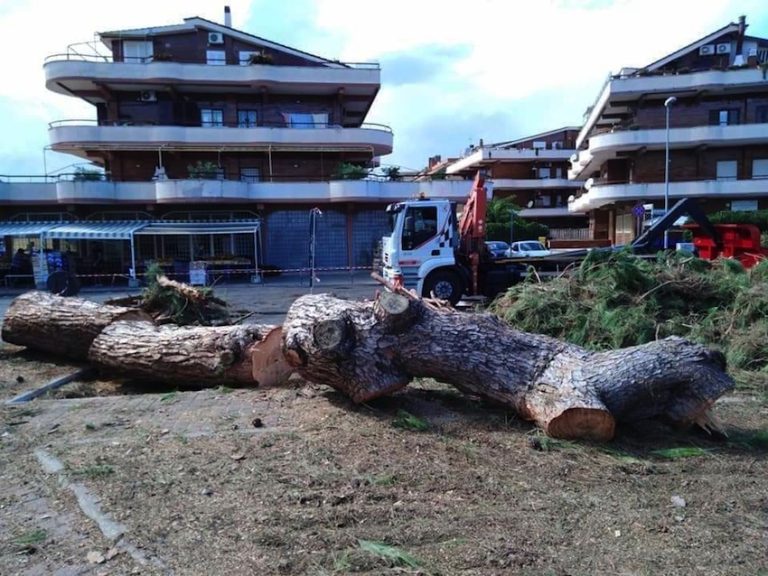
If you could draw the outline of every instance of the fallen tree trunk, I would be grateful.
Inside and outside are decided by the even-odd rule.
[[[149,316],[140,310],[118,306],[101,305],[87,300],[57,296],[44,292],[32,291],[19,296],[12,301],[4,317],[2,328],[2,339],[6,342],[77,360],[85,360],[92,342],[105,327],[119,320],[150,320]]]
[[[283,359],[280,350],[280,328],[264,325],[225,326],[219,327],[181,327],[169,325],[157,326],[149,322],[120,321],[107,326],[94,341],[87,358],[102,369],[135,379],[160,381],[181,385],[187,388],[200,388],[226,384],[255,385],[272,385],[287,377],[292,370]]]
[[[281,352],[281,328],[264,325],[244,325],[213,327],[156,326],[148,314],[133,308],[103,305],[77,298],[66,298],[41,292],[30,292],[15,298],[3,319],[2,336],[5,341],[62,357],[77,360],[88,360],[101,369],[122,376],[199,388],[224,384],[257,385],[275,385],[286,379],[293,372]]]
[[[374,303],[356,303],[322,295],[304,296],[293,303],[283,327],[283,354],[305,379],[332,386],[350,396],[357,403],[397,391],[415,377],[431,377],[453,385],[464,392],[480,396],[512,408],[522,418],[534,421],[553,437],[607,440],[613,436],[616,422],[661,416],[683,425],[706,419],[707,411],[717,398],[734,386],[726,372],[722,355],[680,338],[669,338],[637,347],[597,353],[545,336],[516,331],[489,314],[467,314],[433,309],[424,302],[386,291]]]

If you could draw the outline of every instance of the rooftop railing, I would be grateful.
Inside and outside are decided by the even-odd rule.
[[[181,175],[168,175],[166,179],[170,181],[177,180],[198,180],[231,181],[247,183],[296,183],[300,182],[317,183],[337,181],[398,182],[419,182],[444,181],[440,176],[433,177],[407,174],[390,177],[385,175],[373,173],[356,176],[346,176],[339,174],[316,176],[299,175],[282,172],[274,172],[270,175],[266,173],[257,175],[245,174],[235,171],[227,171],[223,168],[204,177],[193,178],[187,174]],[[110,172],[94,171],[64,173],[53,175],[10,175],[0,174],[0,185],[5,184],[52,184],[60,182],[82,182],[145,183],[158,181],[151,178],[139,181],[133,181],[113,180]]]
[[[138,64],[171,63],[206,65],[218,65],[239,66],[262,65],[268,66],[275,65],[281,67],[298,67],[275,64],[266,60],[228,62],[224,60],[217,60],[213,62],[202,61],[198,58],[184,58],[168,53],[160,53],[149,56],[139,57],[124,57],[120,60],[115,60],[112,54],[98,43],[92,42],[85,42],[69,45],[66,52],[49,55],[45,59],[45,63],[56,61],[75,61],[101,63],[125,63]],[[344,62],[336,60],[328,60],[324,63],[333,66],[339,66],[343,68],[366,70],[380,70],[380,64],[376,62]]]

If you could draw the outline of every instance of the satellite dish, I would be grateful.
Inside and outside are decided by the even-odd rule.
[[[533,200],[529,200],[526,205],[528,209],[529,208],[533,208],[534,204],[534,202]]]

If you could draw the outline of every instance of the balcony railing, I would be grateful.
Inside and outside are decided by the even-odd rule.
[[[147,127],[163,126],[196,128],[289,128],[298,130],[305,129],[366,129],[382,131],[392,133],[391,127],[383,124],[375,123],[365,123],[353,126],[344,126],[327,122],[249,122],[221,122],[173,123],[123,120],[119,121],[110,121],[91,119],[64,119],[49,122],[49,129],[67,126],[72,126]]]
[[[236,66],[263,65],[269,66],[274,65],[270,63],[225,62],[219,61],[212,63],[196,58],[181,58],[171,54],[161,53],[145,57],[129,57],[122,60],[115,60],[112,54],[105,52],[99,44],[94,42],[86,42],[69,45],[66,52],[49,55],[45,59],[45,63],[56,61],[74,61],[100,63],[111,63],[150,64],[167,62],[173,63],[221,66],[221,65]],[[380,64],[376,62],[344,62],[336,60],[327,60],[328,64],[352,69],[369,70],[380,70]]]

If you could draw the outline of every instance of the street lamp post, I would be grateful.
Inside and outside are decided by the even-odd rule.
[[[669,154],[669,137],[670,115],[670,107],[678,100],[673,95],[665,100],[664,104],[666,115],[666,126],[665,149],[665,177],[664,200],[664,207],[665,217],[669,210],[669,167],[670,163]],[[668,240],[668,228],[665,228],[664,233],[664,248],[666,251],[669,247]]]

